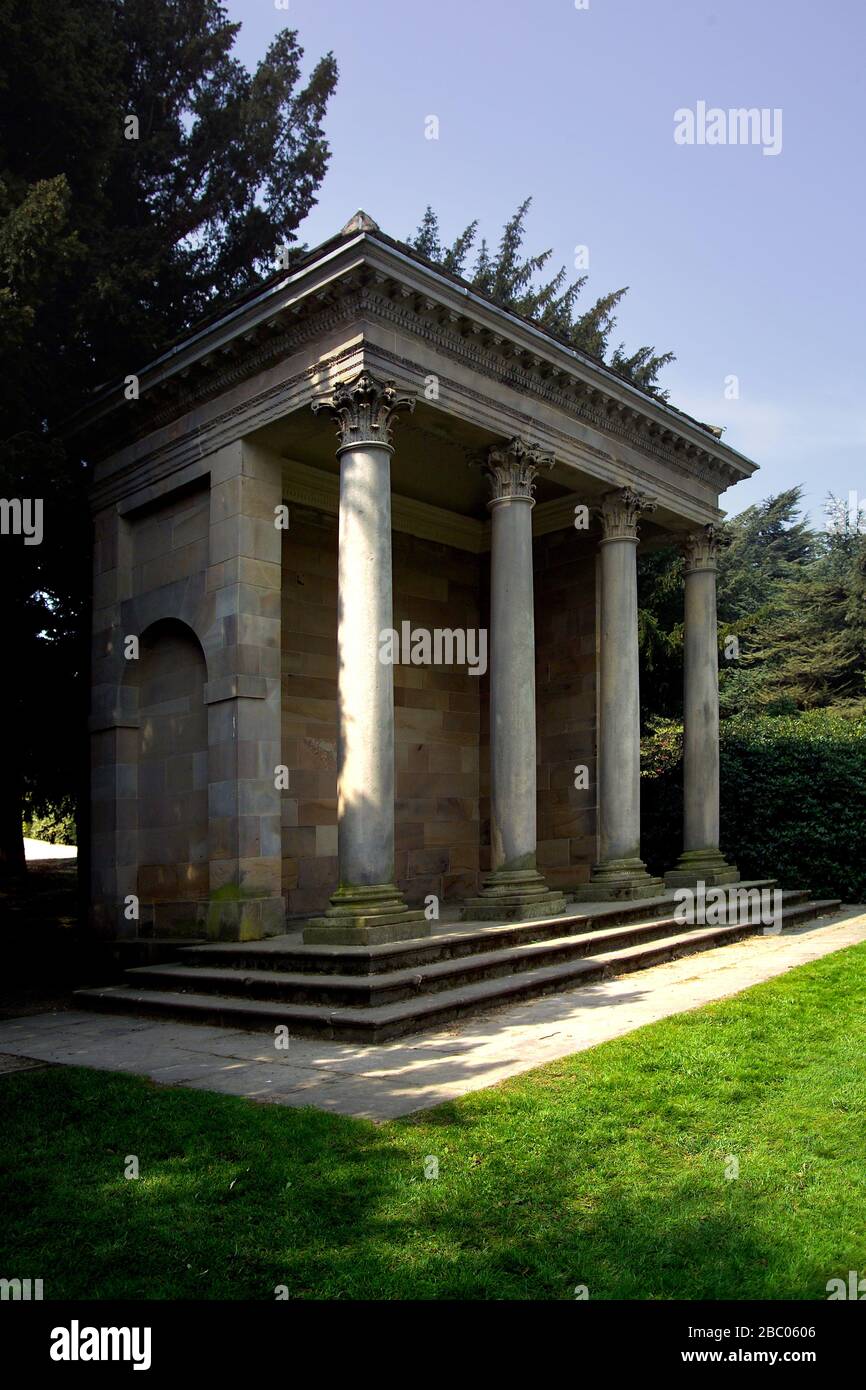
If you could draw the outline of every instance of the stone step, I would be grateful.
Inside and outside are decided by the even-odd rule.
[[[673,899],[668,895],[657,899],[606,905],[589,913],[578,906],[557,917],[497,925],[461,923],[448,930],[439,929],[428,938],[368,947],[311,945],[281,937],[245,943],[215,943],[183,949],[176,957],[186,964],[213,967],[226,966],[240,970],[273,970],[277,972],[348,975],[364,975],[419,968],[438,960],[509,948],[522,944],[605,930],[610,927],[671,917]],[[773,888],[776,880],[757,880],[733,886],[751,889]],[[788,889],[783,895],[783,903],[806,900],[808,892]]]
[[[171,937],[136,937],[127,939],[121,939],[110,943],[110,953],[123,969],[130,969],[146,965],[156,965],[177,960],[181,957],[183,951],[190,945],[207,945],[207,939],[203,937],[195,939]]]
[[[217,994],[164,991],[125,985],[77,991],[77,997],[86,1005],[109,1012],[144,1014],[268,1032],[281,1025],[298,1035],[367,1043],[384,1042],[485,1009],[598,981],[732,942],[763,930],[757,924],[736,924],[691,929],[641,944],[634,944],[559,963],[523,970],[395,1002],[363,1007],[337,1007],[224,996]],[[794,903],[786,916],[790,924],[832,912],[840,905],[836,900]]]
[[[239,970],[234,968],[182,965],[145,967],[126,971],[126,978],[131,987],[177,989],[288,1002],[313,1003],[330,1006],[375,1007],[458,986],[555,963],[567,959],[580,959],[617,945],[635,944],[671,934],[676,925],[669,918],[656,923],[586,934],[540,943],[528,943],[434,962],[415,968],[361,975],[317,974],[276,970]]]
[[[364,975],[321,974],[273,969],[243,969],[175,961],[171,965],[155,964],[127,971],[126,979],[133,988],[176,989],[329,1006],[373,1007],[488,979],[586,957],[679,934],[687,930],[671,916],[571,935],[540,942],[522,942],[460,956],[447,955],[426,965]],[[796,905],[783,900],[783,923],[787,922]],[[793,894],[797,904],[803,896]]]
[[[841,899],[812,900],[808,899],[789,908],[783,909],[784,925],[789,928],[836,911],[841,907]]]

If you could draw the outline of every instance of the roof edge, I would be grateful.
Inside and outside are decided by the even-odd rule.
[[[482,293],[463,278],[443,269],[383,232],[369,215],[359,210],[339,233],[308,252],[288,271],[277,271],[270,279],[228,302],[223,310],[206,319],[134,374],[142,381],[149,378],[148,390],[171,381],[175,376],[207,361],[216,352],[230,352],[235,344],[246,341],[297,305],[305,303],[315,288],[311,281],[316,270],[322,271],[328,292],[365,269],[377,258],[390,264],[391,278],[398,279],[399,274],[420,276],[482,316],[489,316],[538,347],[580,369],[586,385],[594,389],[608,387],[634,410],[682,437],[697,436],[703,449],[743,477],[749,477],[759,465],[720,439],[717,430],[640,387],[602,361]],[[83,407],[65,422],[62,433],[67,437],[82,434],[114,414],[120,405],[129,405],[123,394],[126,377],[98,389]],[[303,294],[304,281],[311,282]]]

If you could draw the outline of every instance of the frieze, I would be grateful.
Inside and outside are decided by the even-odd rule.
[[[178,378],[183,384],[179,392],[169,383],[158,392],[171,391],[171,398],[158,403],[144,386],[139,406],[143,417],[138,429],[129,430],[129,423],[104,435],[103,455],[169,424],[181,414],[217,397],[343,323],[367,317],[397,326],[422,339],[446,356],[491,379],[546,402],[662,460],[682,476],[702,481],[721,493],[741,475],[734,466],[716,458],[693,442],[680,439],[671,427],[646,419],[636,406],[615,401],[596,386],[569,377],[566,370],[522,349],[518,355],[503,356],[506,341],[499,335],[415,292],[398,300],[369,284],[356,286],[309,314],[297,311],[297,320],[284,328],[282,323],[291,310],[284,310],[240,339],[247,346],[227,363],[196,381],[199,372],[193,366]],[[220,417],[247,412],[250,401]],[[286,382],[271,390],[285,390]]]

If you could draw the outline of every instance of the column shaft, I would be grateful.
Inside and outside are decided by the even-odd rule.
[[[394,878],[394,723],[393,667],[379,660],[380,634],[392,624],[392,599],[390,487],[390,454],[386,448],[360,445],[342,452],[339,519],[338,714],[338,845],[340,887],[392,883]]]
[[[499,501],[492,509],[491,566],[491,630],[490,721],[491,773],[491,869],[535,869],[536,849],[536,748],[535,667],[531,499],[518,498]]]
[[[716,561],[719,537],[712,525],[688,536],[685,543],[684,644],[684,817],[683,852],[674,868],[664,876],[668,887],[693,887],[699,882],[714,886],[739,880],[739,872],[724,859],[719,847],[719,718],[716,592]]]
[[[640,732],[636,565],[637,537],[603,540],[601,548],[601,630],[599,668],[600,697],[599,702],[599,852],[601,861],[637,859],[640,853]]]
[[[606,495],[602,505],[600,654],[599,658],[598,799],[599,857],[584,895],[591,899],[629,899],[656,896],[664,890],[661,880],[650,877],[640,857],[640,740],[639,661],[636,553],[639,515],[652,510],[654,503],[626,488]]]
[[[710,568],[688,572],[685,579],[684,615],[684,850],[689,851],[710,847],[719,848],[719,737],[717,631],[715,571]]]
[[[394,745],[393,667],[382,659],[382,639],[393,623],[390,482],[391,432],[394,415],[413,406],[411,398],[397,395],[393,382],[380,383],[364,370],[351,383],[342,383],[312,408],[328,412],[338,423],[340,482],[338,588],[338,836],[339,883],[325,915],[308,922],[304,930],[305,943],[374,944],[429,935],[431,928],[422,910],[409,910],[395,884]]]
[[[536,734],[532,515],[534,479],[539,467],[552,466],[553,460],[518,438],[503,446],[490,449],[487,465],[493,488],[491,534],[491,621],[490,714],[491,798],[491,869],[478,896],[464,903],[463,917],[470,920],[507,920],[554,916],[565,909],[563,894],[550,890],[536,866]]]

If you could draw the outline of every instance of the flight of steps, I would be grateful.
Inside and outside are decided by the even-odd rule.
[[[588,909],[572,903],[561,917],[504,925],[441,923],[430,938],[372,947],[303,945],[300,931],[260,941],[178,946],[176,959],[126,969],[123,984],[75,991],[80,1004],[114,1013],[131,1013],[271,1032],[280,1024],[296,1035],[369,1043],[385,1041],[497,1006],[606,979],[761,933],[762,923],[737,921],[713,926],[683,926],[675,920],[672,897]],[[834,912],[839,900],[811,901],[806,891],[785,891],[782,898],[782,929]],[[739,888],[774,888],[772,880],[735,885]]]

